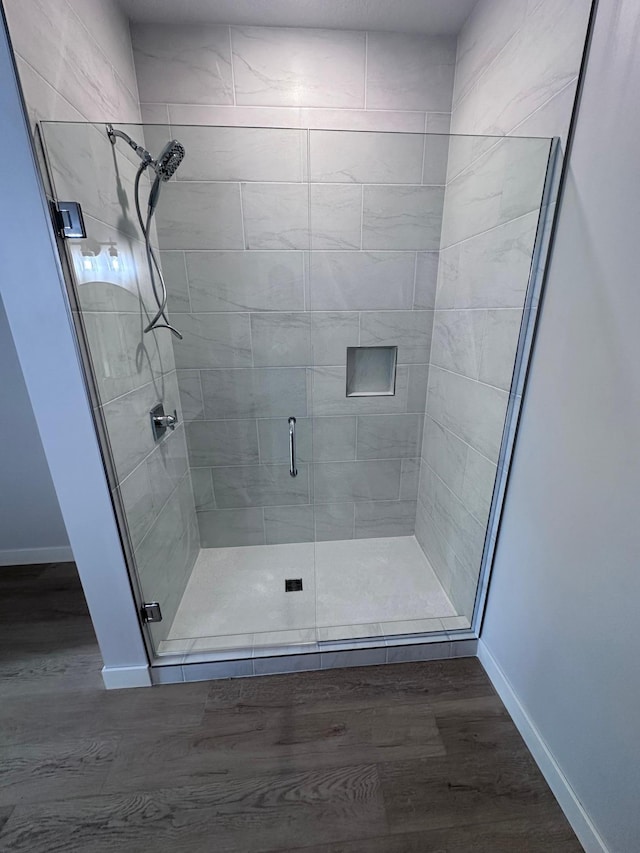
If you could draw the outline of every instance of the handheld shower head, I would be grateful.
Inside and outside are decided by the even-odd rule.
[[[158,178],[162,181],[168,181],[174,174],[185,156],[185,148],[180,142],[174,139],[169,141],[164,147],[156,160],[151,164],[155,171]]]

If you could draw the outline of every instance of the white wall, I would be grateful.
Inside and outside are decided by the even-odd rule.
[[[640,599],[640,528],[638,522],[640,407],[640,295],[637,252],[640,206],[638,163],[640,116],[635,106],[640,85],[640,12],[636,0],[600,0],[583,94],[555,242],[494,567],[481,643],[483,658],[501,683],[514,711],[528,716],[530,744],[542,756],[545,744],[555,762],[556,793],[581,827],[586,850],[637,851],[640,837],[638,723],[640,707],[640,669],[638,661],[638,603]]]
[[[66,532],[12,338],[3,305],[0,299],[0,383],[1,395],[0,418],[0,565],[7,565],[72,559]]]

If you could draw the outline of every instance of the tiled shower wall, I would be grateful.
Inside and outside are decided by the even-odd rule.
[[[114,152],[104,132],[104,122],[140,122],[136,77],[128,23],[117,3],[106,0],[35,0],[5,0],[4,4],[27,107],[32,121],[65,121],[79,124],[48,126],[45,135],[57,194],[82,202],[89,240],[68,242],[77,283],[77,299],[91,353],[91,364],[96,381],[98,417],[106,424],[115,474],[110,486],[121,493],[144,591],[162,604],[165,621],[154,628],[157,639],[163,639],[163,628],[168,628],[197,553],[198,537],[187,459],[184,429],[177,430],[158,446],[152,442],[148,410],[161,399],[170,410],[180,404],[171,342],[166,332],[143,335],[142,322],[152,305],[141,234],[132,219],[134,163],[126,149],[120,147]]]
[[[535,233],[539,189],[535,184],[544,167],[545,148],[529,141],[477,139],[469,145],[454,136],[450,145],[442,246],[439,266],[416,530],[416,534],[458,612],[471,615],[499,452]],[[570,119],[591,3],[585,0],[480,0],[459,35],[451,128],[454,134],[490,134],[513,136],[565,136]]]
[[[158,233],[169,289],[171,318],[186,336],[174,344],[203,547],[411,534],[414,530],[417,488],[447,153],[447,136],[422,136],[423,129],[447,132],[452,89],[454,40],[375,33],[223,27],[182,28],[155,26],[134,26],[134,51],[145,120],[170,123],[170,130],[145,129],[152,148],[170,133],[183,141],[189,154],[164,194],[158,214]],[[345,398],[345,348],[358,345],[400,344],[395,397]],[[299,477],[288,477],[288,415],[298,418]],[[395,134],[273,129],[282,124],[289,126],[406,131]],[[177,126],[189,123],[235,125],[230,128]]]

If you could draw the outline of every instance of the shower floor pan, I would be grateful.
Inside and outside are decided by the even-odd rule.
[[[266,654],[269,648],[286,647],[289,652],[310,650],[308,646],[362,639],[465,629],[469,627],[468,619],[458,615],[414,536],[207,549],[200,552],[168,636],[157,649],[161,656],[243,649]]]

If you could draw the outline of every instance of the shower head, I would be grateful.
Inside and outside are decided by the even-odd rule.
[[[156,160],[152,161],[151,165],[154,169],[158,178],[162,181],[168,181],[174,174],[185,156],[185,148],[180,142],[174,139],[169,141],[164,147]]]
[[[170,140],[163,148],[157,159],[154,159],[148,151],[133,140],[129,135],[122,131],[114,128],[111,124],[107,124],[106,129],[109,139],[114,146],[118,137],[122,139],[137,153],[145,167],[149,166],[155,171],[157,178],[161,181],[168,181],[174,174],[185,155],[184,146],[176,140]]]

